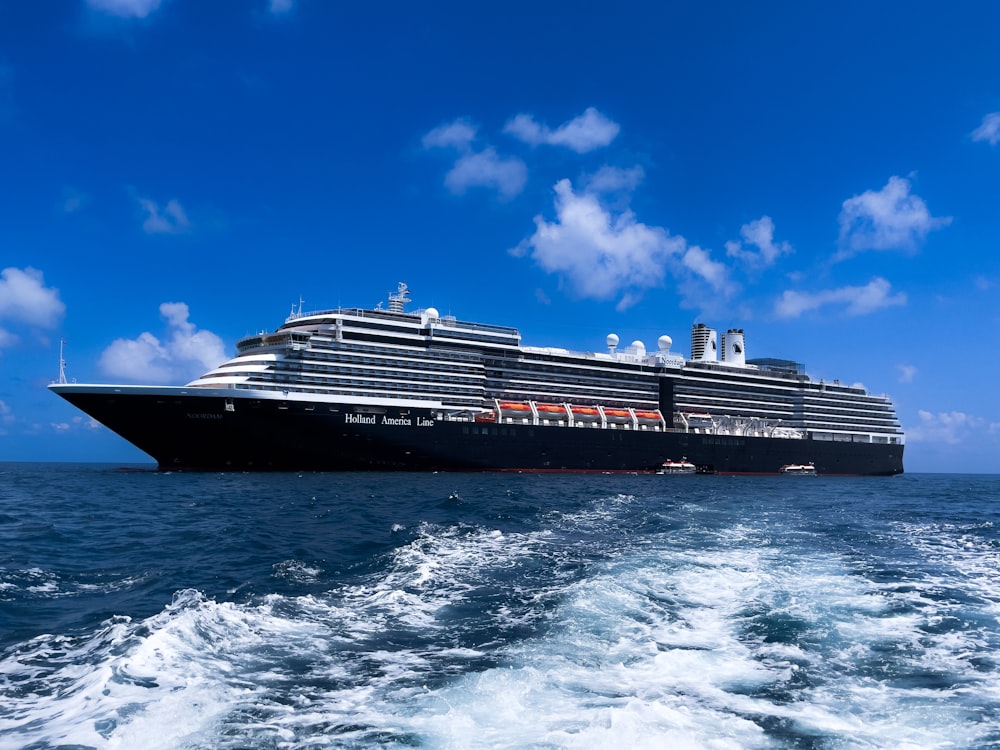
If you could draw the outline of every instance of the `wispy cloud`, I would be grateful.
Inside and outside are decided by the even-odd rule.
[[[925,410],[918,410],[919,424],[906,427],[907,442],[920,442],[941,443],[956,445],[974,440],[980,441],[984,436],[994,438],[1000,437],[1000,423],[988,421],[981,417],[958,411],[933,413]]]
[[[754,270],[772,266],[781,255],[793,253],[793,248],[786,240],[778,243],[774,242],[774,222],[770,216],[765,215],[760,218],[742,226],[740,231],[741,241],[727,241],[725,244],[727,256],[738,259]]]
[[[586,178],[585,187],[590,192],[611,194],[624,192],[629,193],[635,190],[645,177],[645,172],[641,166],[637,165],[628,169],[609,166],[604,166],[592,175]]]
[[[911,194],[911,184],[909,179],[893,176],[880,191],[870,190],[844,201],[839,219],[840,225],[839,250],[834,259],[841,260],[866,250],[897,250],[915,251],[931,231],[944,227],[951,223],[951,217],[932,217],[926,204],[919,196]]]
[[[75,416],[68,422],[50,423],[50,428],[57,433],[67,433],[82,430],[92,431],[104,429],[103,425],[92,418],[81,416]]]
[[[145,18],[159,8],[162,0],[86,0],[88,6],[95,10],[112,15],[124,18]]]
[[[67,215],[75,214],[81,210],[90,200],[90,196],[82,192],[70,187],[63,188],[63,197],[58,209],[60,213]]]
[[[620,296],[620,305],[626,307],[637,299],[640,291],[663,284],[668,260],[682,256],[687,248],[684,238],[671,236],[664,229],[643,224],[628,210],[615,215],[603,206],[596,194],[589,192],[576,192],[567,178],[554,185],[556,220],[548,223],[541,215],[535,218],[536,232],[510,251],[517,256],[529,256],[546,272],[558,274],[566,280],[574,292],[584,297],[607,299]]]
[[[876,277],[865,286],[848,286],[815,292],[803,292],[792,290],[786,290],[775,304],[774,313],[778,318],[795,318],[807,312],[831,305],[843,306],[845,314],[852,316],[865,315],[887,307],[905,305],[907,301],[906,293],[891,294],[891,284],[884,278]]]
[[[527,168],[523,161],[515,157],[503,157],[491,146],[485,146],[477,150],[474,146],[479,128],[466,118],[460,118],[434,128],[423,136],[422,143],[425,149],[447,149],[458,153],[458,157],[445,177],[445,185],[454,195],[462,194],[471,188],[479,187],[496,189],[503,198],[509,199],[521,193],[527,180]]]
[[[210,331],[198,329],[189,319],[189,308],[184,302],[167,302],[160,305],[160,314],[167,322],[167,337],[163,342],[150,332],[144,332],[134,339],[117,339],[105,349],[98,363],[103,372],[112,377],[135,381],[163,384],[186,382],[197,377],[226,359],[225,348],[220,337]]]
[[[973,131],[971,136],[974,141],[985,141],[992,145],[1000,144],[1000,112],[994,112],[985,115],[980,126]]]
[[[142,225],[143,231],[149,234],[181,234],[190,231],[191,225],[186,213],[179,201],[172,199],[161,209],[158,203],[148,198],[138,197],[136,199],[145,217]]]
[[[553,129],[544,124],[537,122],[532,115],[523,113],[517,115],[507,122],[504,128],[504,132],[532,146],[546,145],[563,146],[581,154],[606,146],[612,142],[620,131],[620,126],[593,107],[589,107],[580,115]]]
[[[898,382],[903,383],[908,383],[913,382],[918,372],[918,368],[916,366],[907,364],[901,364],[896,366],[899,372]]]
[[[278,15],[286,14],[290,12],[294,5],[293,0],[269,0],[268,9],[271,14]]]
[[[8,429],[15,421],[15,417],[13,411],[4,401],[0,400],[0,435],[8,435]]]
[[[59,290],[45,286],[42,272],[30,267],[23,269],[9,267],[0,272],[0,324],[17,326],[22,325],[38,329],[53,329],[65,313],[65,305],[59,298]],[[20,338],[14,333],[0,326],[0,348],[15,344]]]
[[[438,148],[451,148],[463,152],[469,151],[478,131],[478,127],[467,118],[459,118],[449,123],[445,123],[433,129],[423,136],[422,143],[425,149]]]

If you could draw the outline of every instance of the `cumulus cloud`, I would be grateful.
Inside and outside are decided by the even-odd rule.
[[[919,424],[915,426],[908,426],[906,432],[907,442],[926,442],[956,445],[971,440],[980,440],[983,435],[995,436],[1000,434],[1000,423],[989,423],[981,417],[957,411],[935,413],[924,410],[918,410]]]
[[[772,218],[766,215],[760,218],[742,226],[740,231],[741,241],[727,241],[725,244],[727,256],[735,258],[743,262],[752,268],[759,269],[773,265],[779,256],[793,252],[791,245],[785,241],[774,243],[774,224]]]
[[[145,215],[142,227],[147,234],[181,234],[190,230],[190,222],[181,204],[173,198],[161,209],[157,203],[147,198],[137,197],[138,204]]]
[[[521,160],[513,157],[506,158],[499,156],[493,147],[489,147],[482,151],[464,154],[456,162],[445,178],[445,183],[449,190],[455,194],[463,194],[468,189],[474,187],[494,188],[505,198],[512,198],[522,191],[527,179],[527,167]]]
[[[479,150],[472,148],[477,134],[477,127],[464,117],[451,122],[438,126],[423,136],[422,143],[425,149],[441,148],[456,151],[460,154],[445,178],[445,185],[454,195],[464,194],[469,188],[480,187],[496,189],[504,199],[509,199],[519,194],[523,189],[527,179],[527,168],[523,161],[515,157],[502,157],[493,147],[487,146]]]
[[[156,10],[161,5],[161,0],[87,0],[87,4],[95,10],[124,18],[144,18]]]
[[[503,132],[533,146],[545,144],[566,147],[581,154],[606,146],[612,142],[620,131],[620,126],[602,114],[595,108],[589,107],[580,115],[553,129],[538,122],[529,114],[519,114],[507,122]]]
[[[683,256],[687,247],[683,237],[670,236],[666,230],[640,223],[631,211],[626,210],[615,216],[602,205],[597,194],[586,192],[576,193],[569,179],[562,179],[555,186],[556,221],[549,222],[540,216],[535,217],[536,232],[511,251],[515,256],[529,256],[545,271],[558,274],[568,282],[574,292],[585,297],[609,299],[622,294],[619,307],[626,307],[638,299],[637,292],[663,284],[668,261]],[[692,259],[692,268],[697,270],[698,262]]]
[[[59,290],[45,286],[42,272],[30,267],[23,269],[9,267],[0,272],[0,323],[7,325],[24,325],[38,329],[52,329],[57,325],[65,312],[65,305],[59,298]],[[12,345],[18,341],[17,335],[0,326],[0,348]]]
[[[951,224],[951,217],[932,217],[923,199],[911,193],[911,181],[894,175],[880,191],[870,190],[844,201],[839,219],[840,227],[840,248],[834,260],[841,260],[864,250],[898,250],[915,251],[929,232]]]
[[[112,377],[128,380],[162,384],[186,382],[213,368],[226,359],[225,347],[220,337],[210,331],[198,329],[189,319],[189,307],[183,302],[165,302],[158,308],[168,327],[166,339],[162,341],[150,332],[144,332],[134,339],[117,339],[105,349],[100,358],[99,365],[103,372]]]
[[[891,284],[884,278],[876,277],[865,286],[850,286],[810,293],[791,290],[786,290],[776,302],[774,312],[778,318],[796,318],[804,313],[830,305],[843,305],[845,314],[853,316],[869,314],[883,308],[895,306],[905,305],[907,300],[905,293],[891,294]]]
[[[916,366],[905,364],[896,365],[899,372],[898,382],[902,383],[909,383],[913,381],[918,373],[918,369]]]
[[[1000,112],[994,112],[985,115],[980,126],[973,131],[971,136],[974,141],[985,141],[993,145],[1000,143]]]

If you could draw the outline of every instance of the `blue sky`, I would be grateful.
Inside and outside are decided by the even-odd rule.
[[[518,326],[526,343],[601,351],[608,332],[652,346],[663,332],[687,355],[691,323],[746,329],[748,356],[795,358],[815,377],[857,383],[892,396],[907,434],[907,471],[1000,471],[1000,260],[1000,54],[1000,5],[992,3],[461,3],[338,3],[321,0],[56,0],[40,3],[0,0],[0,460],[145,460],[143,455],[45,390],[58,373],[59,340],[66,339],[67,375],[81,382],[186,382],[227,356],[242,335],[278,326],[301,296],[307,309],[377,305],[400,280],[411,285],[415,306],[431,306],[464,319]]]

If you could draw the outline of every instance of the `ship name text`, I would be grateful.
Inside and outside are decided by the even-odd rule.
[[[415,420],[409,417],[390,417],[384,414],[378,422],[375,414],[359,414],[347,413],[345,416],[345,424],[372,425],[379,424],[389,426],[401,426],[434,427],[434,421],[425,417],[416,417]]]

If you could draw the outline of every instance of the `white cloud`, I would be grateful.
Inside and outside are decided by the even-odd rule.
[[[445,177],[445,185],[454,194],[462,194],[472,187],[483,187],[497,189],[502,197],[509,199],[519,194],[527,181],[527,167],[523,161],[515,157],[501,157],[493,147],[486,147],[477,151],[472,148],[477,132],[477,127],[464,117],[436,127],[423,136],[422,143],[425,149],[442,148],[457,151],[460,155]]]
[[[806,312],[830,305],[845,305],[844,312],[849,315],[864,315],[886,307],[905,305],[907,300],[905,293],[890,294],[891,284],[885,278],[877,277],[864,286],[848,286],[811,293],[786,290],[776,303],[774,311],[776,316],[782,318],[795,318]]]
[[[87,0],[87,4],[92,8],[99,11],[125,18],[143,18],[158,9],[162,0]]]
[[[584,192],[576,194],[568,178],[555,184],[556,221],[549,223],[540,216],[535,217],[536,231],[510,252],[519,256],[530,255],[544,271],[559,274],[568,281],[574,292],[585,297],[608,299],[623,294],[620,304],[627,306],[638,299],[637,292],[663,284],[668,260],[682,255],[687,247],[683,237],[672,237],[665,229],[643,225],[630,210],[614,215],[602,206],[596,194]]]
[[[904,364],[901,364],[896,366],[899,371],[899,376],[898,381],[901,383],[908,383],[912,382],[918,373],[918,369],[916,366]]]
[[[23,269],[9,267],[0,272],[0,320],[15,324],[23,324],[34,328],[47,329],[55,328],[65,312],[65,305],[59,298],[59,290],[45,286],[42,272],[30,267]],[[19,338],[12,332],[0,327],[0,348],[13,345]]]
[[[951,223],[951,217],[932,217],[924,201],[919,197],[910,193],[911,185],[908,179],[892,176],[885,187],[878,191],[870,190],[844,201],[839,219],[840,227],[840,248],[834,260],[840,260],[866,250],[885,250],[896,249],[915,251],[930,231],[944,227]]]
[[[491,147],[479,152],[472,152],[462,155],[445,177],[445,184],[452,193],[461,194],[471,187],[485,187],[497,189],[504,198],[512,198],[521,192],[527,180],[527,169],[525,163],[515,157],[503,158]]]
[[[269,0],[269,12],[276,15],[284,14],[290,12],[293,6],[293,0]]]
[[[708,251],[696,246],[690,246],[684,254],[682,261],[683,265],[697,276],[709,283],[714,290],[723,291],[728,283],[728,268],[723,264],[712,260]]]
[[[171,199],[162,210],[156,202],[146,198],[138,197],[137,200],[141,208],[146,214],[142,227],[147,234],[180,234],[189,231],[191,225],[183,208],[177,200]]]
[[[985,115],[981,124],[977,129],[972,132],[971,136],[974,141],[986,141],[993,145],[1000,143],[1000,112],[995,112]]]
[[[644,178],[645,174],[642,166],[637,165],[633,168],[625,169],[609,166],[604,166],[586,180],[586,187],[589,192],[598,193],[605,193],[630,192],[635,190]]]
[[[564,146],[578,153],[585,153],[610,144],[620,131],[620,126],[606,117],[595,108],[589,106],[583,114],[572,119],[553,130],[547,126],[539,123],[529,114],[519,114],[507,122],[503,131],[533,146],[545,144],[551,145]]]
[[[443,124],[433,129],[423,136],[422,143],[425,149],[436,148],[452,148],[464,152],[468,152],[477,133],[477,127],[466,118],[459,118],[450,123]]]
[[[189,310],[187,304],[167,302],[160,305],[160,312],[168,324],[168,339],[162,342],[150,332],[144,332],[134,339],[117,339],[104,350],[98,363],[104,373],[113,377],[137,381],[166,384],[191,380],[216,366],[226,359],[225,347],[221,339],[215,334],[206,330],[199,330],[189,319]]]
[[[984,435],[994,436],[1000,433],[1000,423],[989,423],[981,417],[958,411],[935,413],[918,409],[919,425],[906,427],[907,442],[925,442],[955,445],[971,440],[981,440]]]
[[[772,266],[779,256],[793,252],[791,245],[785,241],[774,243],[774,224],[772,218],[766,215],[760,218],[742,226],[740,232],[743,241],[729,241],[725,243],[727,255],[742,261],[752,268],[762,268]],[[744,248],[744,243],[748,246],[757,250]]]

